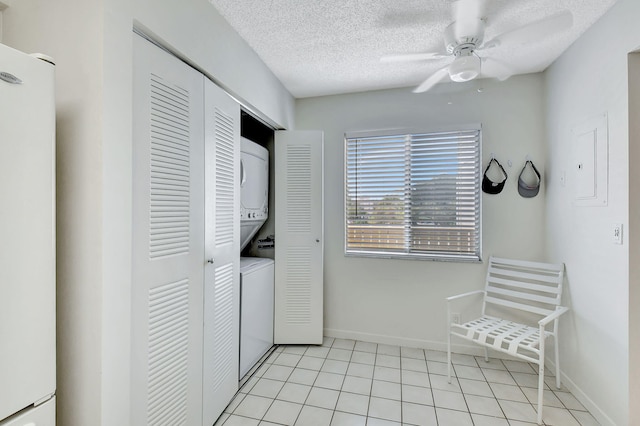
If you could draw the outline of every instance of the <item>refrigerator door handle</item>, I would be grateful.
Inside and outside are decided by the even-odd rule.
[[[0,79],[11,84],[22,84],[22,80],[10,73],[2,71],[1,73],[0,71]]]

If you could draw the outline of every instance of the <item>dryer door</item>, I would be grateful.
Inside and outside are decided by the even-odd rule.
[[[241,198],[242,210],[241,219],[266,219],[267,214],[268,186],[269,179],[268,170],[268,152],[264,148],[257,146],[267,154],[265,155],[261,152],[252,150],[249,152],[244,149],[245,144],[243,140],[243,150],[241,153]]]

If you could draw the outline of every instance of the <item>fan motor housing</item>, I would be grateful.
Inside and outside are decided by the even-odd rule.
[[[445,29],[444,36],[445,48],[448,54],[453,55],[457,57],[467,55],[471,53],[479,46],[480,46],[483,40],[484,30],[484,21],[479,19],[479,29],[478,34],[467,35],[457,38],[455,34],[455,22],[451,24]]]

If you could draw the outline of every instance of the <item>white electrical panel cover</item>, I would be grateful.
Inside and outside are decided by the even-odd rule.
[[[608,118],[605,113],[588,119],[574,127],[572,133],[572,146],[573,150],[571,166],[573,170],[574,183],[574,202],[576,206],[606,206],[608,190],[608,131],[607,127]]]

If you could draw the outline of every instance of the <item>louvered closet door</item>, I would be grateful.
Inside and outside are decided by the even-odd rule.
[[[276,239],[275,252],[275,302],[274,341],[278,344],[322,344],[323,337],[323,133],[315,131],[280,131],[276,133],[275,148],[275,213],[276,217],[275,230]]]
[[[132,425],[200,425],[202,421],[202,352],[204,237],[204,167],[203,76],[174,57],[134,34],[133,153],[133,272],[132,295]]]
[[[208,261],[205,272],[204,319],[203,400],[203,425],[208,426],[213,424],[238,390],[239,354],[239,287],[240,234],[239,225],[240,199],[239,177],[240,139],[240,106],[222,90],[206,79],[205,84],[205,224],[205,250]]]

